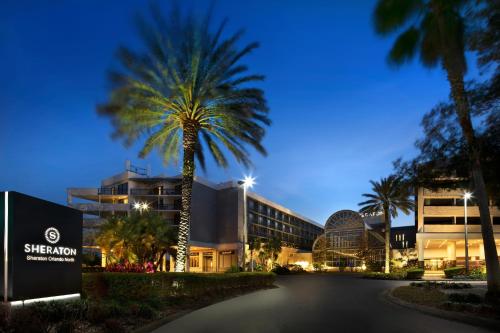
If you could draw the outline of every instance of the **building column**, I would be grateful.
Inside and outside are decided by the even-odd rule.
[[[106,267],[107,259],[107,255],[105,251],[101,249],[101,267]]]
[[[419,268],[424,268],[424,240],[422,239],[418,240],[417,240],[418,258],[418,264]]]
[[[479,245],[479,258],[481,261],[485,260],[484,244],[481,242]]]
[[[456,242],[454,241],[448,241],[447,244],[447,265],[451,267],[457,266],[456,265]]]

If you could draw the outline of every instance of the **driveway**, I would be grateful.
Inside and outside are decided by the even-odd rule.
[[[309,274],[311,275],[280,276],[277,281],[278,288],[259,291],[209,306],[198,310],[158,328],[154,333],[227,332],[334,332],[370,332],[421,333],[444,332],[463,333],[488,332],[483,329],[431,316],[387,302],[381,295],[387,289],[409,283],[401,281],[368,280],[349,275],[337,274]]]

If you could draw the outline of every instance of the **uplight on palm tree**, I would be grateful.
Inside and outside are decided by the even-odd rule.
[[[407,215],[414,209],[414,202],[410,197],[410,193],[407,187],[395,176],[390,176],[386,178],[383,178],[378,182],[371,180],[372,188],[372,193],[366,193],[362,195],[369,199],[358,204],[363,207],[360,210],[361,213],[374,214],[384,214],[385,230],[385,264],[384,269],[385,273],[390,273],[390,244],[391,218],[396,218],[398,215],[398,209]]]
[[[251,164],[247,146],[253,147],[258,153],[267,154],[261,143],[265,132],[264,127],[270,123],[266,101],[262,90],[251,86],[254,82],[263,80],[263,75],[247,74],[248,68],[240,62],[245,56],[258,47],[258,42],[241,47],[242,30],[230,35],[225,32],[226,20],[214,30],[211,25],[210,15],[200,19],[193,15],[182,15],[179,8],[173,8],[168,19],[164,18],[158,8],[152,8],[150,22],[143,18],[139,22],[139,31],[146,47],[138,52],[123,47],[119,49],[118,55],[122,69],[111,73],[112,91],[108,102],[99,107],[99,113],[110,117],[115,128],[115,135],[122,138],[127,145],[145,138],[139,157],[145,157],[154,149],[158,150],[166,163],[177,162],[182,155],[182,194],[176,266],[176,271],[185,271],[189,240],[190,226],[191,197],[196,158],[201,168],[205,169],[205,150],[209,151],[218,166],[228,167],[227,153],[232,154],[238,162],[247,167]]]

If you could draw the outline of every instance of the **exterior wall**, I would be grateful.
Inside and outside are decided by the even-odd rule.
[[[464,217],[465,213],[462,199],[464,191],[460,189],[454,190],[431,190],[420,187],[417,192],[417,205],[416,218],[418,258],[420,265],[424,266],[424,261],[431,261],[438,262],[438,269],[451,265],[462,264],[465,259],[465,234]],[[481,226],[479,222],[479,208],[472,202],[468,202],[467,215],[470,219],[467,228],[469,243],[469,258],[472,264],[480,264],[484,259],[484,251],[482,244]],[[500,226],[497,222],[500,215],[500,208],[490,205],[490,212],[492,219],[494,235],[497,245],[497,250],[500,254]],[[448,218],[448,221],[437,219]]]
[[[216,229],[217,235],[217,242],[222,243],[234,243],[238,242],[238,229],[240,225],[242,225],[238,211],[239,202],[238,194],[239,190],[236,188],[228,188],[217,191],[217,211],[216,215],[217,223]]]
[[[217,235],[217,209],[213,209],[217,207],[217,191],[205,185],[195,182],[193,184],[191,215],[191,233],[190,238],[197,241],[211,243],[219,242]]]

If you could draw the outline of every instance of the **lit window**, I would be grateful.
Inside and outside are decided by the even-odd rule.
[[[192,252],[194,253],[191,253],[189,259],[190,257],[190,267],[199,267],[199,254],[196,252]]]

